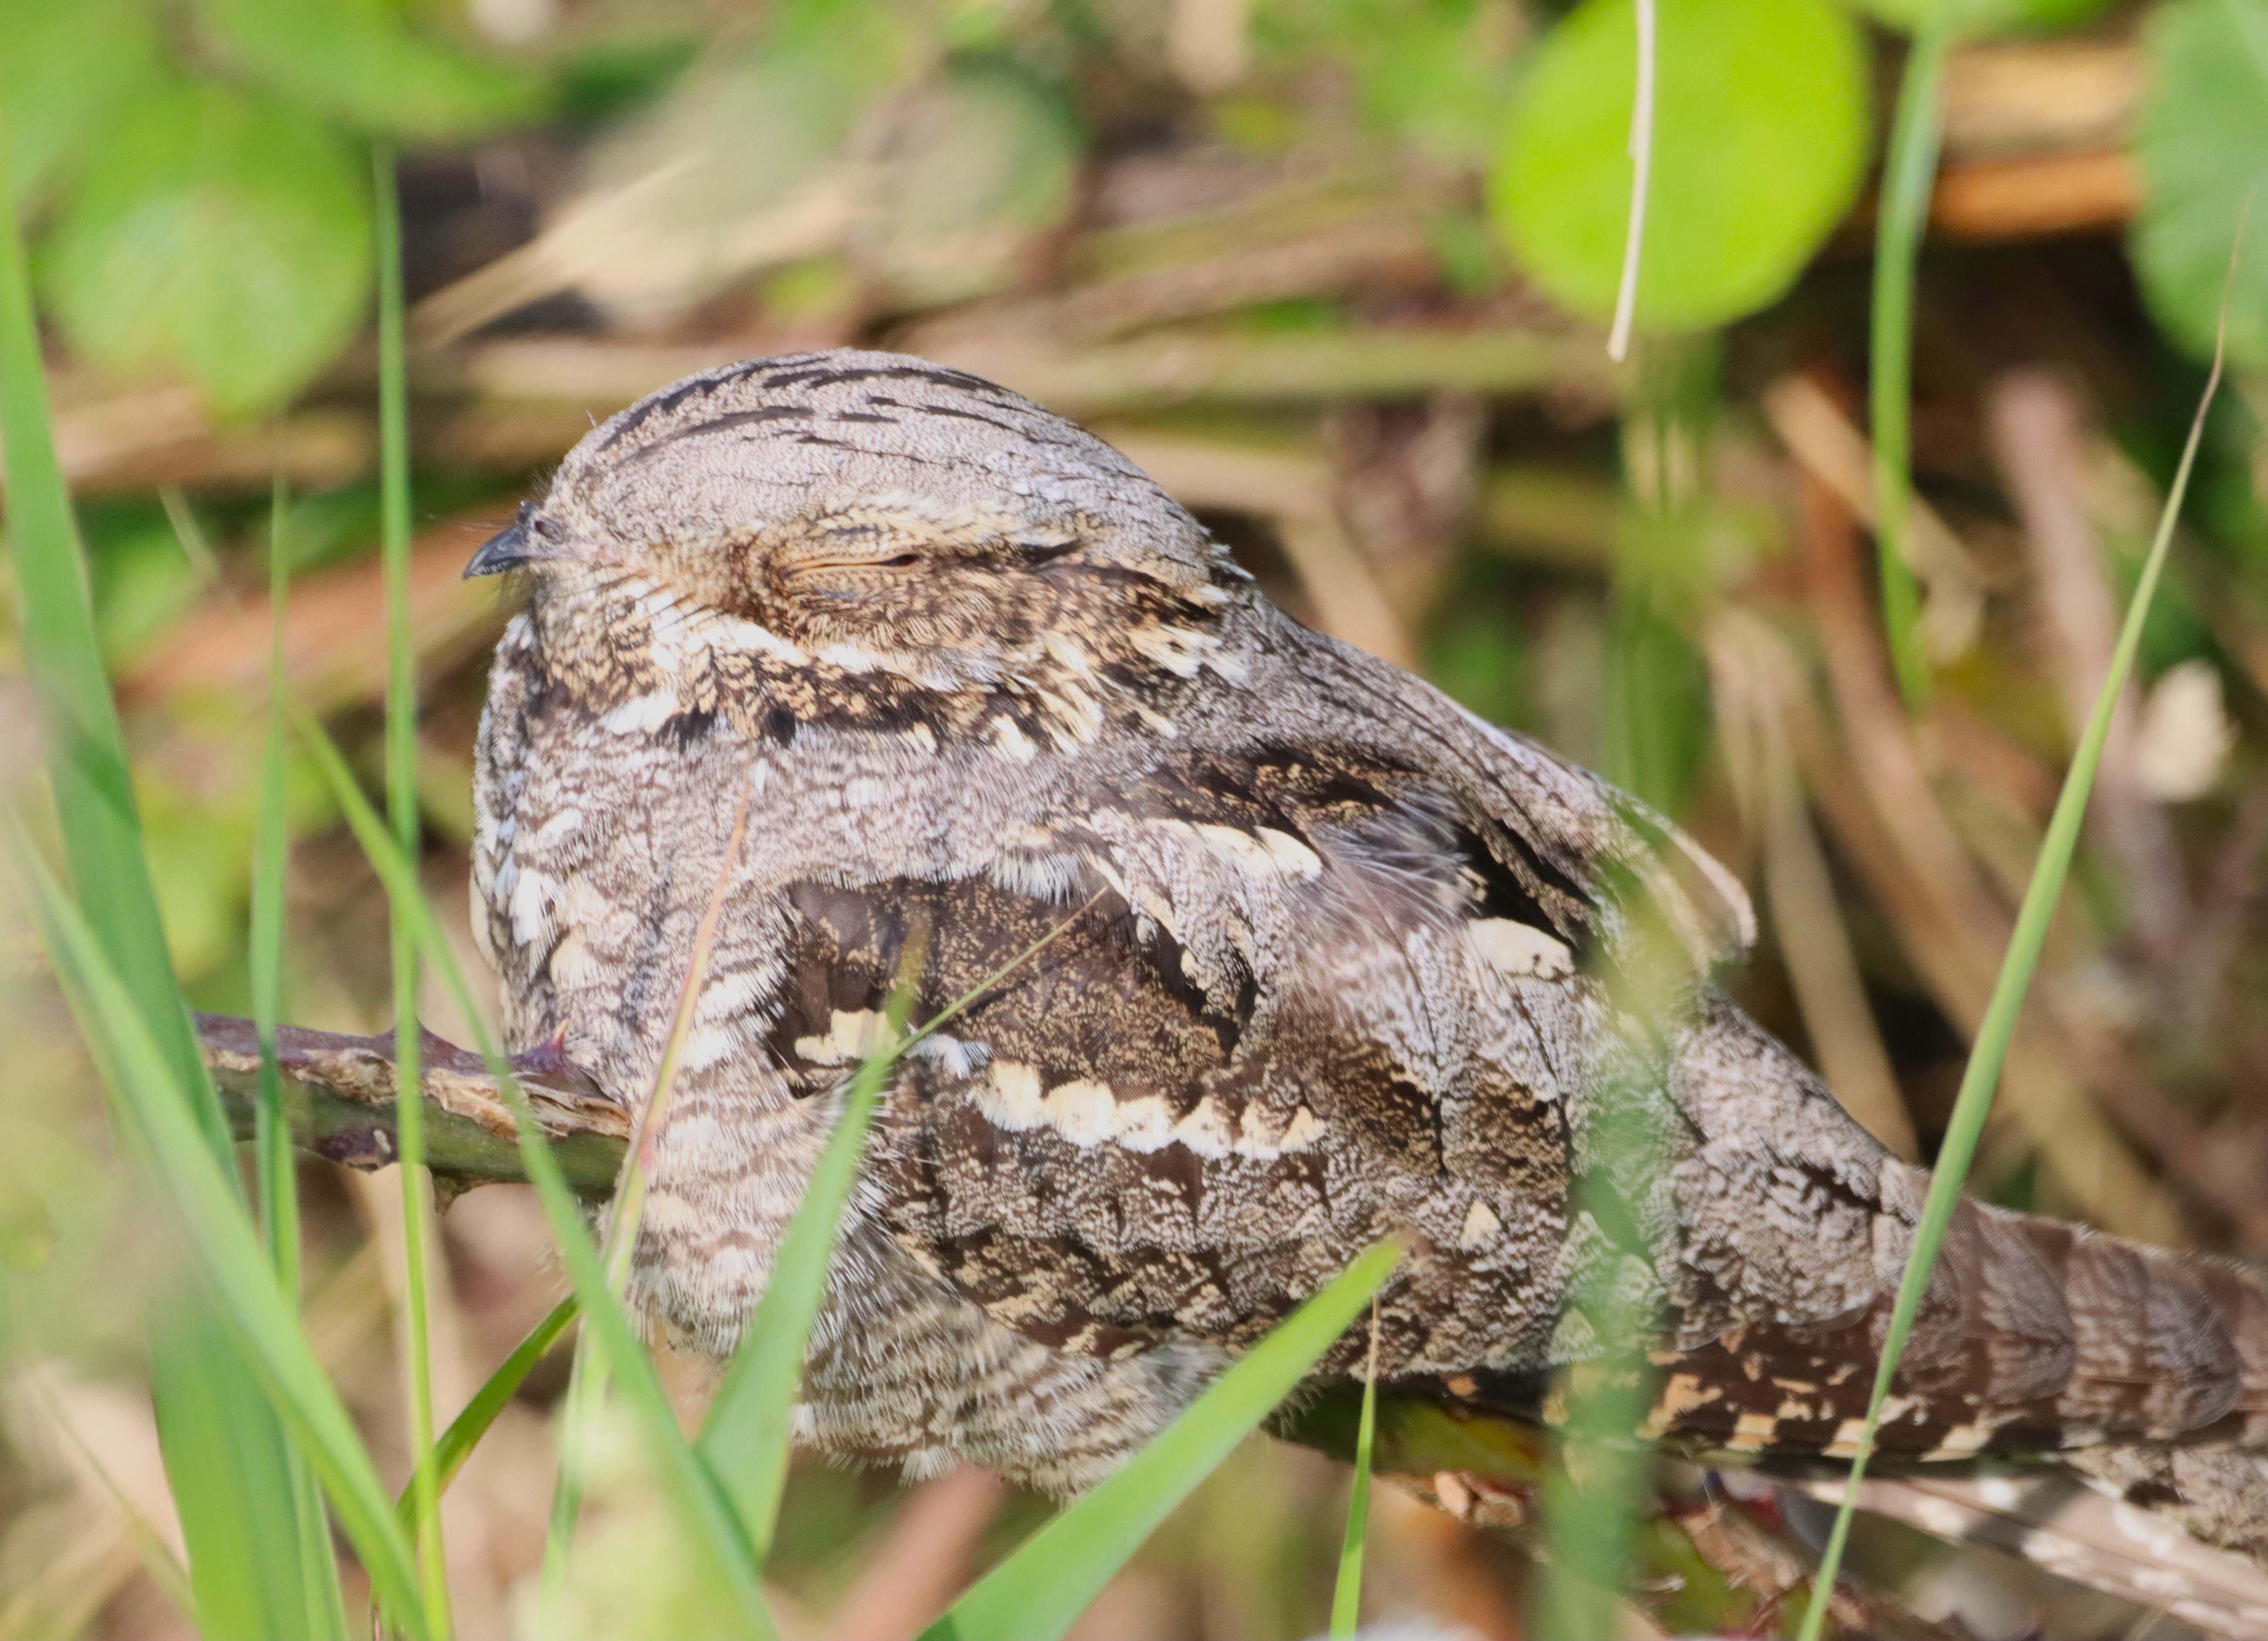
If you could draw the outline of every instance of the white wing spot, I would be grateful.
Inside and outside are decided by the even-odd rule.
[[[1742,1452],[1759,1452],[1777,1437],[1778,1420],[1774,1415],[1749,1412],[1738,1415],[1734,1432],[1726,1445],[1733,1450]]]
[[[1175,1123],[1163,1097],[1152,1093],[1122,1101],[1108,1083],[1078,1078],[1044,1090],[1037,1067],[1023,1062],[994,1061],[975,1096],[978,1111],[1000,1128],[1015,1133],[1049,1128],[1081,1149],[1113,1144],[1145,1154],[1177,1143],[1208,1160],[1239,1156],[1263,1161],[1313,1146],[1326,1132],[1326,1124],[1302,1105],[1278,1135],[1268,1132],[1273,1126],[1264,1111],[1248,1106],[1240,1131],[1232,1131],[1218,1103],[1208,1095]]]
[[[1295,1109],[1291,1121],[1274,1144],[1278,1154],[1307,1150],[1322,1138],[1327,1130],[1327,1124],[1310,1109],[1303,1106]]]
[[[875,656],[862,647],[848,644],[836,644],[821,649],[817,653],[818,659],[852,673],[865,673],[874,670],[880,663]]]
[[[713,637],[725,647],[747,653],[766,655],[792,666],[807,666],[812,657],[800,647],[758,623],[739,617],[719,616],[716,622]]]
[[[1118,1108],[1118,1143],[1138,1152],[1151,1153],[1172,1143],[1175,1135],[1168,1107],[1162,1097],[1152,1093],[1123,1103]]]
[[[1019,762],[1029,762],[1037,753],[1036,746],[1012,720],[1004,717],[992,719],[992,737],[998,750]]]
[[[1566,944],[1534,926],[1511,919],[1492,918],[1475,921],[1465,925],[1465,938],[1469,949],[1483,961],[1506,975],[1557,979],[1565,978],[1574,972],[1572,954]]]
[[[996,1059],[990,1067],[990,1076],[976,1095],[979,1111],[999,1127],[1012,1131],[1024,1131],[1046,1125],[1049,1117],[1042,1098],[1042,1084],[1038,1068],[1027,1063]]]
[[[1686,1414],[1722,1398],[1722,1387],[1707,1386],[1699,1376],[1690,1373],[1672,1373],[1640,1432],[1644,1439],[1656,1439],[1666,1433]]]
[[[841,1065],[859,1063],[881,1041],[887,1024],[880,1013],[872,1010],[851,1012],[837,1010],[831,1012],[829,1034],[823,1037],[805,1037],[796,1040],[795,1054],[813,1064]]]
[[[1502,1229],[1499,1217],[1484,1203],[1476,1199],[1471,1203],[1459,1234],[1458,1247],[1468,1251],[1478,1249],[1491,1241]]]
[[[679,698],[674,691],[653,691],[626,701],[611,710],[602,721],[606,730],[617,734],[650,733],[679,711]]]
[[[554,843],[581,826],[585,817],[580,809],[571,806],[561,810],[546,820],[532,836],[530,843],[537,844]]]
[[[535,944],[547,931],[554,894],[560,886],[556,880],[529,867],[519,869],[508,901],[515,943],[522,947]]]
[[[1954,1426],[1947,1431],[1937,1446],[1923,1455],[1925,1461],[1950,1460],[1972,1456],[1990,1441],[1993,1430],[1988,1425],[1972,1423]]]

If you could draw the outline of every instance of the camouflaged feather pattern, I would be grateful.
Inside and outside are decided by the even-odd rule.
[[[805,1433],[833,1451],[932,1470],[962,1458],[1058,1491],[1091,1483],[1168,1420],[1217,1369],[1382,1234],[1414,1243],[1384,1302],[1381,1371],[1407,1390],[1535,1412],[1555,1367],[1598,1346],[1580,1298],[1602,1281],[1638,1294],[1664,1376],[1649,1435],[1755,1455],[1847,1452],[1926,1181],[1877,1147],[1799,1062],[1712,989],[1709,971],[1751,938],[1749,906],[1731,878],[1659,818],[1528,740],[1484,725],[1421,681],[1289,621],[1160,488],[1104,444],[998,386],[900,355],[836,352],[755,361],[686,379],[597,428],[475,568],[526,568],[531,593],[498,648],[479,748],[475,902],[518,1047],[553,1040],[633,1107],[650,1090],[703,913],[722,878],[725,908],[660,1144],[633,1277],[637,1302],[681,1340],[721,1354],[742,1329],[910,937],[927,941],[917,1013],[933,1012],[1052,929],[1057,938],[905,1063],[890,1093],[813,1351]],[[2244,1469],[2268,1436],[2268,1290],[2253,1272],[1973,1205],[1959,1218],[1903,1369],[1883,1442],[1918,1458],[2100,1444],[2122,1484],[2178,1494],[2161,1442]],[[1633,1031],[1613,982],[1641,930],[1679,953],[1662,1034]],[[1651,1166],[1607,1174],[1597,1141],[1617,1089],[1649,1122]],[[724,851],[744,796],[749,821],[736,860]]]

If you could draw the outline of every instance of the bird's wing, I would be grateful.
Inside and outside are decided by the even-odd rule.
[[[1744,956],[1756,938],[1754,911],[1738,880],[1675,826],[1642,802],[1524,735],[1488,724],[1421,679],[1329,637],[1302,631],[1284,646],[1283,662],[1296,677],[1295,687],[1278,692],[1300,745],[1361,748],[1358,755],[1397,766],[1453,797],[1490,851],[1544,895],[1557,918],[1577,920],[1610,953],[1637,929],[1648,926],[1674,938],[1697,975]]]
[[[1564,1102],[1580,1091],[1596,988],[1584,969],[1595,928],[1550,862],[1537,863],[1454,792],[1388,761],[1310,747],[1174,752],[1146,771],[1005,840],[988,873],[948,882],[799,887],[792,897],[803,933],[773,1050],[792,1080],[815,1091],[843,1075],[913,926],[930,929],[923,1007],[935,1011],[1066,920],[1047,950],[925,1043],[890,1129],[884,1189],[906,1244],[1003,1321],[1048,1342],[1103,1352],[1174,1336],[1248,1341],[1388,1229],[1417,1233],[1433,1247],[1406,1278],[1409,1361],[1462,1366],[1487,1355],[1543,1358],[1557,1307],[1569,1151]]]

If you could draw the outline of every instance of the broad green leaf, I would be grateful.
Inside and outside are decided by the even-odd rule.
[[[1454,163],[1484,162],[1499,136],[1519,36],[1506,9],[1482,0],[1280,0],[1255,8],[1254,44],[1278,71],[1291,77],[1308,70],[1319,47],[1344,65],[1365,121],[1425,153]]]
[[[1289,1395],[1382,1286],[1401,1256],[1401,1248],[1388,1242],[1368,1251],[1233,1365],[1169,1426],[1113,1475],[1041,1528],[961,1597],[924,1635],[924,1641],[1051,1640],[1062,1635],[1168,1513]]]
[[[1079,135],[1060,98],[1027,77],[993,65],[954,71],[909,99],[900,118],[893,157],[878,191],[875,230],[863,248],[875,275],[903,300],[925,305],[967,298],[1005,283],[1014,276],[1035,234],[1058,224],[1071,207]]]
[[[158,30],[144,0],[0,0],[0,124],[8,131],[4,198],[24,200],[69,171],[99,131],[116,118],[129,99],[149,87],[157,76]]]
[[[1783,293],[1853,202],[1864,176],[1869,137],[1866,50],[1858,24],[1830,0],[1660,0],[1653,173],[1635,314],[1640,330],[1676,331],[1721,324],[1764,305]],[[1623,259],[1633,169],[1627,150],[1636,72],[1633,0],[1586,0],[1545,38],[1529,70],[1491,186],[1491,213],[1519,262],[1548,293],[1577,312],[1602,319],[1613,313]]]
[[[2150,15],[2142,35],[2151,88],[2137,124],[2133,147],[2146,180],[2145,204],[2132,227],[2130,246],[2146,300],[2154,314],[2181,345],[2201,357],[2211,352],[2231,246],[2248,198],[2268,195],[2268,0],[2172,0]],[[2228,316],[2228,349],[2232,363],[2257,368],[2268,364],[2268,197],[2256,198],[2246,226]]]
[[[404,7],[377,0],[201,0],[197,8],[205,33],[223,55],[280,93],[317,112],[373,133],[426,141],[460,141],[541,113],[546,98],[538,82],[506,63],[421,33],[410,27]]]
[[[209,85],[177,84],[140,98],[104,136],[45,249],[42,271],[55,317],[74,346],[92,359],[120,369],[184,368],[224,412],[249,413],[271,408],[291,395],[350,337],[360,320],[370,282],[370,211],[361,173],[337,138],[314,120],[287,107]]]
[[[765,264],[828,248],[835,231],[810,229],[796,202],[809,199],[877,90],[874,64],[814,48],[745,52],[706,62],[688,71],[659,102],[622,122],[593,142],[582,164],[585,189],[562,222],[581,221],[609,247],[608,254],[585,272],[579,288],[603,306],[659,311],[722,291]]]
[[[2075,26],[2104,9],[2107,0],[1949,0],[1954,13],[1953,23],[1965,36],[2010,32],[2045,32]],[[1889,26],[1910,33],[1917,29],[1932,6],[1941,0],[1850,0],[1857,8]]]

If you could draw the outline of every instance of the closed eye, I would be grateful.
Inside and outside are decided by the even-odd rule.
[[[923,555],[910,551],[883,559],[864,558],[825,559],[809,560],[786,566],[786,574],[881,568],[906,568],[920,563]]]

